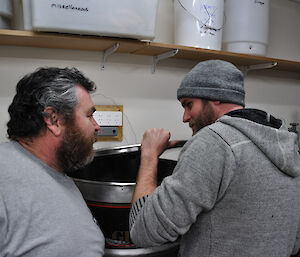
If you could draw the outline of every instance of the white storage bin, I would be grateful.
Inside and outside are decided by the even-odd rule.
[[[153,39],[155,35],[155,28],[158,0],[67,0],[54,1],[52,0],[23,0],[22,4],[24,12],[24,28],[36,31],[62,32],[78,34],[83,34],[109,36],[143,39]],[[25,11],[32,9],[31,13]],[[27,23],[31,20],[31,24]],[[29,6],[31,3],[31,9]],[[25,16],[31,16],[29,18]]]

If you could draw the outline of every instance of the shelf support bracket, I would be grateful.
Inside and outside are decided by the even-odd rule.
[[[242,67],[242,72],[243,70],[244,75],[246,75],[248,71],[253,70],[257,70],[271,68],[276,66],[277,64],[277,62],[272,62],[268,63],[258,64],[253,65],[245,66]]]
[[[101,70],[104,70],[105,64],[107,57],[115,52],[119,47],[119,43],[116,43],[115,45],[110,48],[109,48],[104,51],[103,50],[102,62],[101,66]]]
[[[156,67],[159,60],[160,62],[160,60],[169,58],[177,54],[179,50],[178,49],[174,49],[170,51],[159,55],[155,56],[152,57],[152,74],[154,74],[156,70]]]

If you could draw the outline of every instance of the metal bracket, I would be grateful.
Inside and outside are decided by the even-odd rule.
[[[246,75],[248,71],[253,70],[265,69],[275,67],[277,64],[277,62],[271,62],[271,63],[255,64],[256,65],[243,66],[241,69],[244,74],[245,75]]]
[[[118,49],[119,45],[119,43],[116,43],[115,45],[110,48],[109,48],[104,51],[103,52],[102,61],[101,70],[104,70],[105,63],[108,56],[112,54]]]
[[[160,62],[160,60],[169,58],[177,54],[179,50],[178,49],[174,49],[170,51],[162,54],[161,55],[153,56],[152,59],[152,74],[155,73],[156,67],[159,60]]]

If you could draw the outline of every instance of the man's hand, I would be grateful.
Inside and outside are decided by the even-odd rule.
[[[152,128],[154,129],[149,129],[145,131],[143,138],[141,147],[142,157],[145,156],[149,156],[157,158],[161,155],[168,146],[169,145],[170,133],[168,130],[165,130],[161,128]]]

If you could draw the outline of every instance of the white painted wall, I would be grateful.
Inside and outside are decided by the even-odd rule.
[[[99,142],[95,144],[95,148],[139,143],[145,129],[152,127],[163,127],[170,130],[173,139],[188,139],[192,133],[186,124],[181,123],[183,111],[179,103],[176,99],[176,90],[184,76],[197,62],[189,60],[168,59],[159,63],[155,74],[151,74],[151,67],[152,61],[151,57],[126,54],[115,54],[109,57],[104,72],[100,70],[102,53],[56,49],[47,49],[4,46],[0,46],[0,76],[1,80],[0,93],[0,142],[7,141],[6,134],[6,124],[8,120],[7,109],[14,95],[16,84],[21,77],[41,66],[76,67],[82,71],[99,85],[97,91],[93,97],[95,104],[119,104],[124,106],[124,140],[120,142]],[[247,106],[262,108],[286,120],[287,123],[294,122],[300,122],[300,73],[268,71],[250,71],[245,81],[246,97]],[[300,18],[300,4],[287,0],[271,0],[271,16],[270,43],[267,54],[271,57],[300,61],[300,36],[299,32]],[[157,22],[156,42],[173,43],[173,0],[160,0]]]

